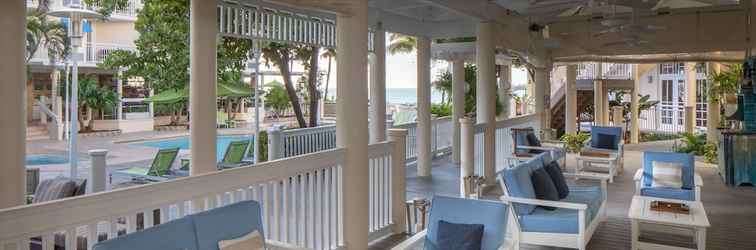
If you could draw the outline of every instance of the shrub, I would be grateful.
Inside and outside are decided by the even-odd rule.
[[[641,136],[640,141],[643,142],[659,141],[664,140],[672,140],[682,138],[682,135],[678,133],[678,134],[657,133],[656,133],[650,132],[652,133],[642,133]]]
[[[708,163],[717,163],[718,159],[718,156],[717,145],[712,143],[707,143],[705,146],[704,152],[705,162]]]
[[[587,141],[590,136],[590,134],[582,132],[575,134],[564,134],[561,138],[561,139],[565,144],[569,152],[576,153],[580,152],[581,148],[582,148],[585,141]]]
[[[693,153],[694,155],[701,156],[705,154],[706,150],[706,135],[701,133],[701,134],[685,133],[682,134],[682,145],[676,145],[672,148],[675,152],[686,153]]]
[[[431,114],[438,116],[436,117],[441,117],[450,116],[452,113],[452,108],[450,104],[437,104],[435,103],[431,105]]]
[[[268,146],[267,131],[263,130],[261,130],[259,136],[255,136],[255,140],[259,140],[259,146],[260,158],[257,162],[257,163],[266,162],[268,159],[268,149],[267,151]],[[254,152],[253,150],[249,150],[247,157],[254,157]]]

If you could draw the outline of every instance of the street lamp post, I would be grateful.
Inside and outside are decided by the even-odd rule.
[[[78,178],[78,172],[77,145],[78,123],[78,61],[83,60],[83,53],[81,53],[82,39],[82,23],[84,19],[103,19],[102,15],[94,11],[88,10],[79,4],[73,3],[66,7],[49,12],[46,15],[63,18],[69,18],[68,33],[72,49],[68,59],[72,65],[72,79],[70,106],[69,104],[70,124],[69,151],[70,175],[71,178]]]
[[[255,109],[255,126],[254,131],[255,131],[253,144],[254,148],[253,150],[254,154],[254,162],[255,164],[259,163],[260,151],[260,135],[259,137],[260,130],[260,103],[259,98],[261,81],[259,73],[259,64],[261,53],[258,42],[254,42],[253,48],[248,52],[247,72],[251,74],[254,70],[255,78],[253,95],[252,97],[254,101]],[[254,84],[251,81],[250,84]]]

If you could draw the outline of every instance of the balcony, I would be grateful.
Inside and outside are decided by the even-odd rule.
[[[137,0],[130,0],[125,8],[120,8],[113,11],[110,18],[116,20],[129,20],[133,21],[137,19],[136,18],[139,9],[142,5],[141,1]],[[54,10],[66,7],[77,6],[84,5],[82,0],[50,0],[50,10]],[[29,9],[34,9],[39,6],[40,0],[26,0],[28,10]],[[100,8],[99,2],[97,2],[90,6],[85,6],[86,9],[96,10]]]
[[[578,65],[577,70],[577,80],[593,80],[597,79],[616,80],[632,80],[634,77],[633,64],[607,63],[584,63]],[[600,74],[596,71],[601,70]]]
[[[88,66],[93,67],[100,63],[102,63],[107,56],[111,53],[118,50],[135,51],[136,47],[129,45],[106,43],[87,43],[82,49],[84,55],[83,60],[79,62],[81,66]],[[50,59],[47,53],[47,50],[43,48],[39,48],[30,61],[30,64],[36,64],[51,65]],[[61,62],[61,59],[57,59],[56,64]]]

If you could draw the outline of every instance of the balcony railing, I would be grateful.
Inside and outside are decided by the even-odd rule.
[[[100,7],[100,2],[96,1],[93,5],[85,5],[83,0],[50,0],[49,6],[50,10],[54,10],[66,7],[75,6],[83,6],[88,9],[93,10],[98,10]],[[113,11],[111,14],[112,17],[125,17],[134,18],[138,15],[138,10],[142,7],[141,1],[135,0],[130,0],[124,8],[119,8]],[[27,8],[36,8],[39,6],[40,0],[26,0],[27,4]]]
[[[577,65],[577,79],[582,80],[602,79],[621,80],[632,80],[634,76],[633,67],[631,64],[605,63],[601,63],[601,74],[597,74],[599,63],[585,63]]]
[[[82,61],[79,62],[83,65],[92,64],[97,64],[103,62],[106,57],[113,52],[119,50],[133,51],[137,48],[127,45],[116,44],[102,43],[87,43],[83,48],[84,56]],[[51,64],[50,59],[47,52],[47,49],[40,47],[36,52],[30,61],[33,62],[47,64]],[[58,64],[64,60],[60,58],[56,58]]]

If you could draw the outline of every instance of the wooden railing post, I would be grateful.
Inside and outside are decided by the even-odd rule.
[[[109,150],[103,149],[94,149],[87,151],[91,159],[91,164],[89,172],[89,184],[87,184],[87,193],[92,193],[101,192],[106,190],[107,176],[107,168],[106,157]]]
[[[406,229],[405,221],[406,222],[405,206],[406,198],[406,179],[405,181],[406,159],[406,145],[407,129],[388,129],[388,137],[389,141],[393,142],[392,163],[391,177],[392,183],[392,198],[391,205],[393,229],[394,233],[404,233]]]
[[[474,137],[475,137],[474,130],[473,121],[466,117],[459,120],[460,124],[461,134],[461,147],[460,180],[460,197],[466,197],[469,190],[465,190],[465,178],[474,175],[475,148]]]
[[[283,153],[282,150],[283,147],[282,142],[282,136],[281,129],[276,126],[270,126],[267,131],[268,135],[267,140],[268,138],[268,160],[275,160],[281,158]]]

